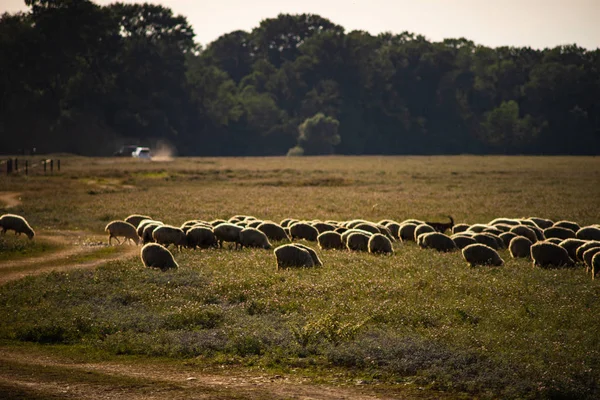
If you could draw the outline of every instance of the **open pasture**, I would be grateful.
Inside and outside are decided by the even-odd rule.
[[[8,345],[23,342],[63,344],[96,352],[191,359],[209,365],[235,365],[312,376],[328,382],[360,382],[379,385],[388,396],[406,386],[486,398],[598,398],[600,361],[600,280],[592,281],[581,267],[570,269],[540,269],[501,250],[505,266],[469,268],[460,254],[419,249],[414,242],[394,243],[395,255],[382,256],[344,251],[317,251],[325,266],[312,269],[276,271],[273,251],[220,249],[172,251],[181,268],[166,272],[142,268],[138,250],[97,267],[44,274],[10,282],[0,287],[0,339]],[[284,218],[348,220],[353,218],[444,221],[449,214],[459,223],[486,223],[497,217],[543,217],[555,220],[572,220],[584,225],[600,223],[600,159],[593,157],[452,157],[180,158],[159,163],[130,159],[64,157],[61,172],[50,176],[0,176],[0,193],[19,193],[20,203],[1,211],[24,215],[37,233],[34,241],[20,245],[13,236],[0,239],[0,263],[23,259],[23,252],[37,257],[56,250],[44,240],[44,232],[76,232],[94,244],[108,239],[103,230],[106,223],[137,212],[177,226],[188,219],[226,219],[239,213],[279,221]],[[85,256],[100,259],[114,253],[96,249]]]

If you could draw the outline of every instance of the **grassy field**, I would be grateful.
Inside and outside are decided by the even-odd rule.
[[[70,346],[94,353],[125,354],[192,360],[213,365],[233,365],[312,376],[327,381],[355,381],[383,385],[412,385],[462,395],[489,398],[598,398],[600,394],[600,318],[600,283],[591,280],[582,269],[542,270],[501,250],[506,265],[500,268],[469,268],[459,253],[443,254],[418,248],[414,243],[396,243],[393,257],[338,251],[319,251],[324,267],[310,270],[276,271],[272,252],[263,250],[185,250],[173,253],[181,268],[167,273],[143,268],[138,258],[112,261],[96,269],[44,274],[15,281],[0,287],[0,339],[7,343],[30,342]],[[6,211],[24,215],[38,233],[50,230],[70,230],[101,234],[107,222],[134,213],[146,214],[176,226],[189,219],[212,219],[244,214],[278,221],[289,216],[300,219],[419,219],[444,221],[451,214],[457,222],[484,223],[496,217],[539,216],[555,220],[568,219],[584,225],[600,222],[600,159],[592,157],[453,157],[192,158],[161,162],[142,162],[132,159],[63,157],[60,174],[0,177],[0,192],[20,192],[21,204]],[[20,245],[12,237],[0,241],[0,261],[51,251],[44,242]],[[86,257],[103,257],[103,250]]]

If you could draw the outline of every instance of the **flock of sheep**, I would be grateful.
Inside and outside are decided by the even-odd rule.
[[[394,242],[414,241],[422,248],[446,252],[461,251],[464,258],[471,266],[483,265],[500,266],[504,263],[497,250],[507,249],[513,258],[526,258],[532,260],[533,265],[545,268],[585,266],[587,272],[591,272],[592,280],[600,271],[600,225],[583,226],[571,221],[553,221],[542,218],[497,218],[485,224],[455,224],[428,223],[413,218],[400,222],[387,219],[376,222],[359,219],[344,221],[299,220],[287,218],[278,223],[260,220],[252,216],[236,215],[227,220],[217,219],[212,221],[194,220],[186,221],[179,227],[168,225],[144,215],[134,214],[123,220],[112,221],[106,225],[105,231],[109,233],[109,245],[114,238],[119,244],[123,242],[143,243],[141,258],[144,265],[165,270],[179,267],[168,247],[172,245],[176,248],[222,248],[225,242],[232,243],[235,248],[249,247],[267,249],[272,249],[271,241],[290,242],[274,249],[278,268],[321,266],[322,262],[313,248],[293,240],[316,242],[321,250],[345,250],[384,254],[394,254]],[[0,217],[2,234],[11,229],[18,235],[22,233],[32,239],[36,233],[21,215],[5,214]],[[451,230],[451,235],[446,235],[445,230]]]
[[[180,227],[166,225],[147,216],[134,214],[121,221],[112,221],[104,228],[109,234],[109,242],[120,237],[144,245],[141,251],[141,257],[145,266],[164,270],[178,267],[168,247],[172,245],[176,248],[222,248],[224,242],[230,242],[237,248],[249,247],[272,249],[271,241],[281,241],[292,242],[278,247],[274,250],[278,268],[309,267],[322,264],[314,248],[293,241],[300,239],[316,243],[321,250],[345,250],[384,254],[394,254],[394,242],[415,241],[421,248],[447,252],[460,251],[470,266],[484,265],[499,266],[505,264],[497,250],[507,249],[513,258],[528,258],[537,266],[545,268],[584,265],[592,274],[592,280],[600,270],[600,225],[583,226],[571,221],[553,221],[542,218],[497,218],[485,224],[455,224],[427,223],[421,220],[411,219],[400,222],[387,219],[376,222],[359,219],[344,221],[299,220],[287,218],[278,223],[258,219],[252,216],[236,215],[227,220],[219,219],[210,221],[196,220],[185,221]]]

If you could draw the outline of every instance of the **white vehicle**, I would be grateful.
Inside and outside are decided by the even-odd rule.
[[[135,151],[132,152],[132,157],[144,159],[151,159],[151,153],[149,148],[147,147],[137,147]]]

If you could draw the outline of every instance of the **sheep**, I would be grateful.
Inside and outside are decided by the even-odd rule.
[[[321,222],[316,222],[311,225],[316,228],[319,233],[322,233],[328,231],[334,231],[336,227],[335,225],[329,223]]]
[[[519,219],[520,224],[523,225],[530,227],[538,227],[536,223],[528,219]]]
[[[337,232],[326,231],[322,233],[317,237],[317,241],[319,246],[322,250],[331,249],[344,249],[345,247],[344,243],[343,243],[341,234]]]
[[[586,226],[588,227],[583,227],[576,232],[576,236],[578,239],[587,240],[600,240],[600,228],[593,226]]]
[[[248,227],[240,231],[239,236],[239,242],[241,248],[246,247],[251,247],[267,249],[271,249],[272,246],[267,237],[263,232],[255,228]]]
[[[398,240],[400,239],[399,234],[400,224],[399,224],[395,222],[391,222],[389,223],[384,225],[390,232],[394,238],[394,239]]]
[[[495,224],[492,229],[495,229],[501,231],[501,233],[509,232],[510,230],[510,229],[514,226],[510,225],[499,223],[500,224]]]
[[[131,224],[125,221],[115,220],[117,221],[112,221],[105,226],[105,232],[109,232],[109,245],[111,244],[112,238],[115,238],[120,245],[121,243],[117,237],[124,237],[125,239],[123,243],[128,242],[129,240],[133,241],[137,245],[140,241],[140,237],[138,236],[136,228]]]
[[[141,221],[146,219],[151,220],[152,218],[148,216],[138,214],[134,214],[129,216],[123,221],[130,223],[135,227],[137,227]]]
[[[218,247],[223,248],[223,242],[233,242],[236,249],[240,243],[240,232],[245,228],[229,223],[222,223],[214,227],[213,231],[218,243]]]
[[[262,232],[267,236],[269,240],[278,241],[285,240],[289,241],[290,239],[282,226],[271,221],[263,221],[256,229]]]
[[[484,232],[482,231],[490,227],[490,225],[484,224],[473,224],[472,226],[471,224],[467,230],[472,232],[479,233]]]
[[[281,226],[285,228],[296,222],[299,222],[299,220],[291,218],[284,218],[280,223]]]
[[[415,241],[415,235],[414,235],[417,225],[413,223],[405,223],[400,225],[399,231],[398,235],[401,241]]]
[[[569,257],[575,261],[577,261],[577,259],[576,252],[578,248],[586,243],[588,243],[584,240],[576,239],[570,238],[572,239],[568,239],[562,240],[559,244],[560,246],[566,249],[569,255]]]
[[[316,241],[319,234],[319,232],[316,228],[311,225],[307,223],[301,222],[297,222],[290,226],[290,232],[292,239],[304,239],[310,241]]]
[[[534,230],[530,227],[523,225],[517,225],[519,226],[514,226],[509,232],[515,233],[516,235],[525,237],[531,241],[532,243],[536,243],[538,240],[537,236]]]
[[[251,220],[250,222],[246,224],[246,227],[252,228],[256,228],[264,222],[265,221],[259,220]],[[244,223],[247,221],[242,221],[240,222]]]
[[[453,239],[446,235],[442,233],[438,232],[432,232],[430,233],[425,233],[419,237],[420,241],[420,247],[428,249],[434,249],[441,252],[452,252],[458,250],[457,246]]]
[[[488,225],[494,225],[503,224],[507,225],[512,226],[520,225],[521,223],[519,220],[511,218],[504,218],[500,217],[502,218],[497,218],[489,222]]]
[[[455,234],[463,232],[468,230],[470,226],[467,224],[461,223],[453,226],[452,230],[452,234]]]
[[[390,223],[394,223],[395,221],[388,219],[384,219],[377,222],[378,225],[382,225],[386,226]]]
[[[592,279],[595,279],[596,274],[599,272],[600,272],[600,253],[596,253],[592,259],[591,265]]]
[[[276,248],[274,252],[277,262],[277,270],[291,267],[313,267],[315,264],[311,255],[307,250],[293,244],[286,244]]]
[[[491,227],[483,230],[481,233],[490,233],[495,235],[498,236],[506,231],[499,229],[495,227]]]
[[[313,261],[315,266],[322,266],[323,264],[319,258],[315,250],[310,247],[300,243],[294,243],[293,245],[302,249],[306,250],[310,255]]]
[[[478,233],[472,236],[478,242],[476,243],[484,244],[494,249],[494,250],[498,250],[504,247],[504,243],[502,239],[495,235],[488,233]]]
[[[142,237],[145,226],[146,225],[150,223],[158,223],[162,225],[163,224],[162,221],[160,221],[149,219],[145,219],[141,221],[140,222],[136,227],[136,231],[139,237]]]
[[[544,229],[548,228],[554,225],[554,222],[548,219],[541,218],[537,217],[530,217],[526,219],[529,220],[535,223],[539,228]]]
[[[154,229],[152,233],[152,236],[155,242],[162,245],[167,248],[168,246],[172,244],[179,250],[183,247],[187,246],[187,239],[186,235],[183,230],[177,227],[166,225],[161,225]]]
[[[376,225],[372,223],[362,222],[358,224],[357,224],[352,227],[352,229],[358,229],[367,231],[372,233],[373,234],[377,234],[377,233],[381,234],[383,232]]]
[[[187,246],[193,249],[196,249],[196,247],[204,248],[217,247],[217,240],[212,229],[204,226],[195,226],[191,228],[186,232]]]
[[[469,245],[477,243],[477,241],[471,237],[459,234],[455,234],[457,235],[452,235],[451,237],[457,247],[462,250],[465,247]]]
[[[407,223],[418,225],[425,223],[424,221],[415,219],[408,219],[401,222],[400,225],[405,224],[409,224]]]
[[[422,234],[431,232],[435,232],[435,229],[429,225],[425,224],[420,224],[415,228],[414,233],[414,240],[417,241],[418,237]]]
[[[7,230],[14,230],[16,235],[23,233],[31,240],[35,235],[34,231],[25,219],[21,216],[14,214],[5,214],[0,217],[0,226],[2,229],[2,234],[5,234]]]
[[[586,267],[586,273],[590,271],[592,271],[592,260],[595,254],[599,252],[600,252],[600,247],[595,247],[589,249],[583,253],[583,260]]]
[[[544,230],[536,226],[527,226],[532,230],[533,230],[537,238],[537,241],[542,241],[546,239],[544,232]]]
[[[356,227],[356,226],[360,224],[367,223],[372,224],[372,222],[362,219],[353,219],[355,220],[345,221],[347,222],[343,225],[346,227],[351,229]]]
[[[590,241],[585,243],[578,247],[575,253],[576,255],[575,261],[583,261],[583,254],[589,249],[596,247],[600,247],[600,241]]]
[[[530,249],[530,253],[534,266],[539,266],[543,268],[555,266],[555,267],[568,266],[573,266],[574,264],[573,260],[569,256],[567,250],[560,246],[559,245],[544,241],[533,244]]]
[[[376,253],[393,254],[394,250],[393,249],[392,243],[387,236],[377,233],[370,237],[367,244],[369,253],[375,254]]]
[[[550,238],[543,241],[555,244],[560,245],[560,244],[563,240],[564,239],[556,238]]]
[[[162,245],[154,243],[148,243],[142,247],[141,252],[141,259],[145,267],[151,267],[158,268],[163,271],[170,269],[178,268],[178,265],[174,259],[170,251]]]
[[[346,247],[349,235],[356,232],[361,233],[366,235],[370,238],[373,234],[373,233],[367,231],[356,229],[350,229],[345,232],[341,234],[342,240],[342,241]]]
[[[513,232],[505,232],[498,236],[501,238],[504,243],[504,247],[508,248],[511,240],[515,237],[520,236]]]
[[[504,262],[497,252],[492,248],[483,244],[477,243],[475,244],[469,245],[462,249],[462,254],[464,259],[468,262],[471,267],[481,265],[502,266]]]
[[[547,238],[556,238],[563,239],[576,238],[576,234],[573,230],[563,227],[558,226],[554,226],[549,228],[544,229],[544,236]]]
[[[349,230],[349,229],[345,227],[340,226],[338,227],[333,231],[338,233],[340,234],[343,234],[345,232]]]
[[[553,226],[554,227],[559,227],[568,229],[574,231],[572,232],[576,232],[580,229],[581,229],[580,225],[575,222],[571,221],[560,220],[562,221],[555,222]]]
[[[164,225],[161,223],[157,223],[153,222],[151,223],[145,224],[144,227],[141,237],[142,243],[145,244],[149,243],[154,241],[152,233],[158,227]]]
[[[226,220],[222,219],[215,219],[211,221],[208,223],[214,227],[215,227],[219,225],[225,223],[229,223]]]
[[[521,236],[515,236],[510,242],[508,247],[512,258],[530,258],[530,250],[532,243],[527,237]]]
[[[369,240],[371,236],[361,232],[351,232],[347,237],[346,246],[349,250],[356,251],[368,251],[369,247],[368,246]]]

